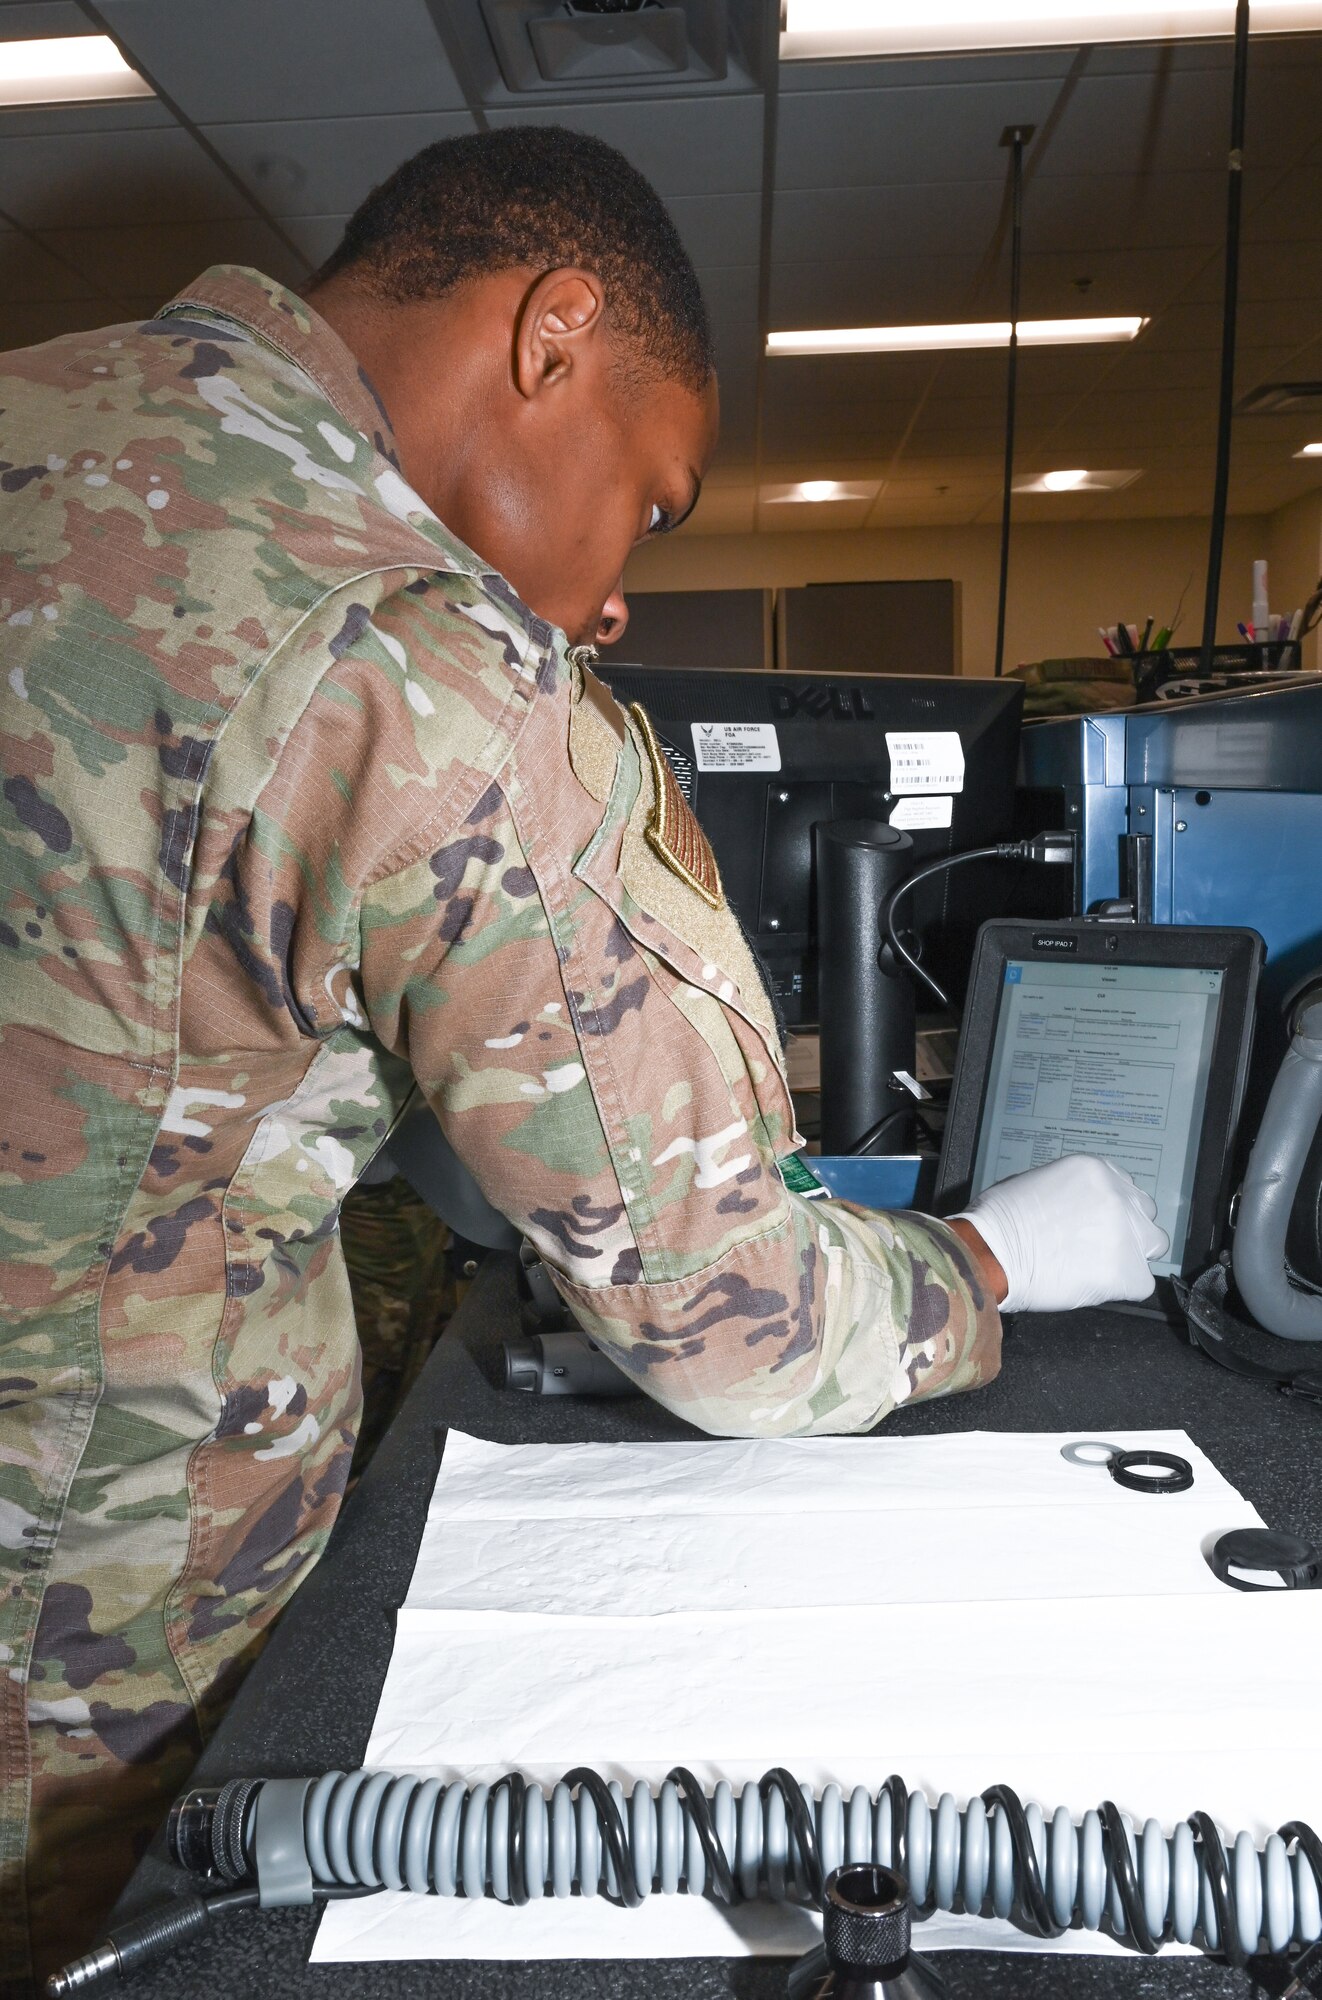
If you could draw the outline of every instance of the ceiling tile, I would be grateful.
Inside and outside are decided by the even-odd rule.
[[[474,131],[473,121],[465,111],[424,114],[302,119],[254,124],[238,123],[205,127],[207,137],[253,192],[267,213],[283,219],[352,213],[370,191],[404,161],[432,142]]]
[[[113,298],[153,296],[159,306],[213,263],[228,262],[254,266],[280,281],[297,285],[305,275],[267,224],[253,219],[110,229],[74,229],[49,232],[43,240],[86,274],[93,286]]]
[[[250,213],[245,197],[183,128],[10,137],[0,119],[0,204],[7,213],[29,228],[115,226],[131,216],[138,225],[200,221]]]
[[[1044,175],[1085,171],[1099,162],[1112,171],[1119,166],[1144,175],[1169,171],[1225,171],[1230,121],[1230,49],[1222,44],[1219,64],[1206,68],[1158,67],[1148,74],[1084,74],[1073,90],[1038,172]],[[1265,81],[1251,70],[1247,155],[1253,167],[1294,164],[1316,135],[1316,90],[1311,74],[1282,89],[1279,76]]]
[[[464,109],[464,100],[423,0],[265,0],[225,0],[222,8],[200,0],[100,0],[101,12],[129,52],[195,123]]]
[[[790,93],[779,103],[776,178],[777,190],[867,187],[958,180],[1005,179],[1007,154],[998,141],[1006,123],[1018,120],[1043,124],[1059,91],[1055,81],[1026,81],[1011,85],[979,82],[941,88],[915,80],[896,87],[843,93],[832,90]]]
[[[88,290],[86,279],[60,262],[38,243],[16,230],[0,227],[0,302],[32,304],[87,298]]]
[[[158,301],[125,300],[116,311],[102,298],[36,303],[13,301],[0,293],[0,352],[23,346],[39,344],[64,334],[149,317]]]
[[[142,129],[178,129],[173,113],[156,97],[138,97],[110,101],[0,108],[0,137],[6,140],[65,136],[82,133],[105,134]],[[0,11],[0,31],[4,28],[5,15]]]
[[[771,318],[773,328],[939,323],[1008,317],[1008,272],[1000,266],[989,273],[979,294],[972,291],[970,258],[915,255],[875,262],[858,258],[778,265],[772,273]],[[1159,251],[1081,251],[1075,255],[1024,253],[1021,315],[1025,318],[1157,313],[1204,264],[1206,253],[1197,247]]]
[[[619,149],[666,197],[761,192],[762,106],[760,97],[746,95],[549,106],[540,102],[527,108],[491,110],[488,118],[493,128],[526,123],[555,123],[596,136]]]
[[[1225,173],[1184,171],[1149,173],[1098,168],[1091,171],[1038,176],[1024,194],[1024,242],[1034,250],[1076,255],[1081,250],[1129,251],[1202,245],[1219,249],[1224,236],[1226,199]]]
[[[777,262],[810,264],[840,258],[881,260],[925,254],[947,254],[977,260],[991,237],[1004,203],[1000,185],[947,181],[912,185],[780,192],[774,205],[773,256]]]
[[[860,499],[819,503],[789,501],[772,503],[759,499],[756,518],[758,532],[771,533],[858,529],[865,525],[872,503],[868,497]]]
[[[33,39],[71,35],[86,35],[92,31],[90,23],[74,0],[0,0],[0,40]]]
[[[1064,78],[1076,56],[1075,49],[1059,48],[1041,50],[873,59],[786,61],[780,65],[779,86],[782,97],[838,90],[855,92],[881,89],[942,88],[971,84],[1016,84],[1022,81],[1058,81]]]
[[[667,205],[691,259],[699,268],[741,265],[757,267],[760,253],[761,203],[758,193],[713,193],[668,197]]]
[[[312,270],[318,269],[338,246],[349,217],[345,216],[315,216],[296,219],[282,218],[282,227],[303,254]]]

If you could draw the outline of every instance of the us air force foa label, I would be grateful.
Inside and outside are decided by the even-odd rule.
[[[890,790],[896,796],[929,793],[957,793],[963,790],[965,763],[959,734],[954,731],[932,731],[901,733],[887,731],[886,742],[891,767]]]
[[[693,722],[691,726],[697,770],[701,772],[739,773],[761,771],[778,772],[782,767],[775,724],[719,722],[713,723]]]

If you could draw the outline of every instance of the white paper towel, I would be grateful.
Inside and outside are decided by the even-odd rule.
[[[877,1786],[896,1769],[911,1787],[964,1800],[997,1780],[1076,1817],[1108,1796],[1133,1817],[1171,1824],[1197,1806],[1259,1839],[1287,1817],[1322,1817],[1322,1710],[1315,1693],[1322,1593],[1235,1594],[1213,1579],[1202,1552],[1221,1532],[1261,1521],[1183,1433],[1106,1433],[1109,1445],[1178,1451],[1194,1465],[1195,1484],[1183,1494],[1137,1494],[1060,1455],[1076,1435],[967,1433],[939,1437],[597,1446],[500,1446],[450,1434],[367,1754],[370,1766],[478,1781],[512,1768],[549,1785],[576,1762],[656,1785],[675,1762],[738,1785],[780,1762],[806,1782]],[[702,1899],[652,1897],[640,1913],[621,1912],[597,1896],[527,1906],[389,1895],[328,1908],[313,1959],[731,1956],[807,1949],[812,1920],[762,1903],[731,1913]],[[924,1949],[949,1944],[1041,1948],[1004,1925],[936,1917],[922,1928]],[[1092,1934],[1072,1933],[1057,1949],[1118,1949]]]

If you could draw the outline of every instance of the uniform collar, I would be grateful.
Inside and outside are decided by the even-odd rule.
[[[348,424],[372,441],[380,453],[398,468],[394,434],[388,415],[370,379],[339,335],[301,298],[253,268],[219,264],[210,268],[169,302],[157,317],[185,315],[192,309],[224,317],[282,355],[311,380]]]

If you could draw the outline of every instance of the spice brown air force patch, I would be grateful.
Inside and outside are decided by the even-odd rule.
[[[644,835],[649,845],[667,867],[689,885],[714,909],[724,908],[725,897],[715,856],[701,827],[679,787],[673,771],[657,739],[649,717],[639,703],[633,703],[629,710],[641,733],[652,771],[655,803]]]

